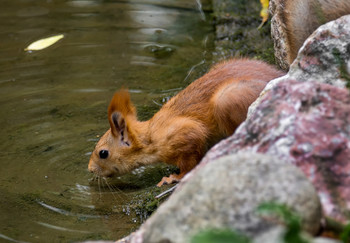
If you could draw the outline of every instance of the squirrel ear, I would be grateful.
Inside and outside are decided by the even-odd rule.
[[[108,108],[108,117],[111,129],[113,135],[120,138],[122,143],[129,146],[131,142],[128,140],[132,137],[129,136],[128,125],[126,120],[130,120],[130,117],[136,117],[136,110],[131,101],[129,93],[126,89],[122,89],[115,93],[112,99]]]
[[[130,140],[126,122],[122,114],[118,112],[113,112],[110,118],[111,128],[111,130],[112,134],[119,139],[122,144],[126,146],[130,146],[131,142]]]
[[[108,110],[108,116],[111,117],[111,114],[114,112],[119,112],[125,117],[129,115],[136,115],[136,110],[131,101],[129,92],[125,89],[121,89],[115,93],[109,105]]]
[[[122,114],[118,112],[113,112],[109,118],[110,120],[111,130],[113,134],[113,135],[117,136],[124,132],[126,125],[125,120]]]

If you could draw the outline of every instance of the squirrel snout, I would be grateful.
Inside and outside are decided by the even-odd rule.
[[[90,162],[88,165],[88,170],[92,173],[97,173],[98,169],[96,166],[97,165],[94,165]]]
[[[88,170],[92,173],[96,174],[98,176],[107,177],[111,177],[117,172],[118,172],[117,168],[114,168],[114,171],[111,171],[105,168],[102,168],[98,165],[94,163],[89,163],[88,168]]]

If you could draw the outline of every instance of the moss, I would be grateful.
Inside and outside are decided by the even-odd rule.
[[[334,48],[333,51],[333,56],[335,57],[337,64],[339,67],[340,74],[340,78],[344,79],[346,83],[346,87],[350,90],[350,75],[347,70],[345,59],[341,54],[339,50],[336,48]]]
[[[163,186],[160,188],[155,186],[146,190],[144,191],[146,192],[141,193],[134,197],[134,199],[130,202],[128,206],[133,210],[135,211],[136,215],[138,215],[139,219],[140,219],[140,223],[144,222],[147,218],[151,216],[153,212],[157,209],[160,204],[166,200],[166,197],[158,199],[156,197],[157,195],[173,186],[174,185],[165,185],[167,186]]]
[[[222,230],[216,229],[212,229],[210,230],[206,230],[201,232],[196,235],[191,239],[191,243],[202,243],[221,242],[225,242],[244,243],[248,243],[252,242],[249,238],[244,235],[242,235],[229,229]]]
[[[40,198],[40,194],[38,193],[25,193],[20,196],[22,200],[28,203],[37,203],[37,202]]]

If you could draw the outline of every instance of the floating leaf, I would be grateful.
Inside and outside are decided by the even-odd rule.
[[[26,48],[23,50],[28,51],[41,50],[46,48],[52,45],[64,37],[64,35],[62,34],[60,35],[58,35],[50,37],[36,41],[31,44]]]
[[[261,12],[260,10],[260,15],[262,18],[262,22],[259,27],[260,28],[262,27],[264,23],[268,20],[269,15],[268,10],[269,4],[269,0],[260,0],[262,7]]]

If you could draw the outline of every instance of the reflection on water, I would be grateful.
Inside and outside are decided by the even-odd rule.
[[[143,192],[148,190],[168,171],[167,167],[157,165],[142,169],[111,182],[105,181],[98,183],[90,182],[92,176],[87,170],[88,159],[95,144],[108,127],[106,116],[107,105],[115,90],[122,87],[128,87],[142,119],[148,118],[170,97],[203,73],[210,63],[212,32],[210,22],[202,21],[206,18],[201,8],[206,2],[181,0],[176,1],[146,0],[141,1],[85,0],[2,0],[0,15],[0,123],[1,129],[0,148],[0,241],[19,242],[55,242],[78,241],[90,239],[118,239],[138,227],[145,215],[137,215],[132,209],[132,205]],[[24,48],[34,41],[63,33],[65,37],[55,44],[41,51],[25,52]]]

